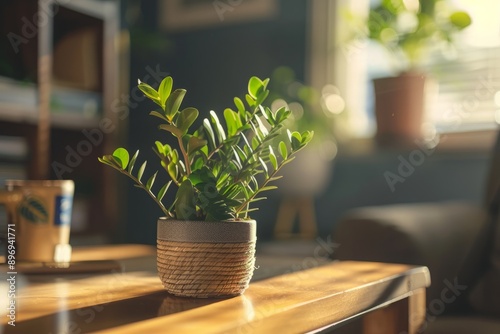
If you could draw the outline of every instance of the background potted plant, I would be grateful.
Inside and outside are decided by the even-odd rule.
[[[286,105],[292,113],[286,122],[286,127],[300,132],[308,130],[314,130],[314,137],[310,144],[296,156],[295,162],[285,167],[282,172],[283,179],[278,181],[278,191],[281,197],[275,227],[274,236],[278,238],[288,238],[293,237],[312,238],[316,237],[317,231],[314,199],[325,190],[333,173],[333,160],[337,152],[337,140],[346,135],[346,129],[343,108],[344,102],[335,86],[326,86],[320,91],[299,81],[291,67],[280,66],[273,71],[269,87],[270,93],[266,104],[274,111]],[[297,217],[299,228],[296,234],[291,232]],[[284,140],[285,133],[275,139]],[[291,178],[295,182],[288,182]]]
[[[433,50],[453,47],[454,34],[470,25],[472,20],[466,12],[452,9],[448,1],[440,0],[382,0],[380,4],[369,11],[368,19],[363,21],[365,36],[383,46],[388,52],[389,59],[397,76],[374,79],[375,99],[375,113],[377,124],[377,139],[381,144],[410,143],[421,136],[421,128],[424,106],[424,98],[426,75],[419,67]]]
[[[144,179],[147,161],[143,162],[139,168],[135,169],[139,151],[132,155],[124,148],[118,148],[112,154],[101,157],[99,161],[128,176],[156,202],[164,214],[158,221],[157,239],[158,247],[157,265],[160,278],[167,291],[178,296],[209,297],[241,294],[247,287],[254,269],[255,237],[255,221],[250,219],[249,213],[256,209],[250,205],[264,198],[262,193],[275,188],[271,183],[279,179],[278,172],[293,159],[295,154],[306,146],[313,136],[312,131],[291,131],[283,127],[291,112],[284,107],[274,111],[262,105],[269,93],[267,87],[269,79],[250,78],[245,103],[238,97],[234,98],[235,109],[227,108],[223,112],[225,127],[213,110],[195,131],[191,131],[199,115],[198,109],[190,107],[180,109],[186,92],[183,88],[172,91],[173,81],[171,77],[165,77],[157,90],[145,83],[139,82],[138,87],[146,96],[160,107],[160,111],[153,111],[149,114],[161,120],[159,129],[174,137],[177,143],[177,148],[157,140],[153,148],[170,180],[154,191],[157,172]],[[176,188],[175,199],[170,205],[164,205],[163,200],[171,185]],[[286,140],[273,141],[283,130],[287,133]]]

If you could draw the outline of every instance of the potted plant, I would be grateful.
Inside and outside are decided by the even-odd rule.
[[[314,88],[299,81],[291,68],[280,66],[273,71],[269,87],[270,93],[266,103],[273,111],[286,105],[292,112],[286,123],[287,128],[301,132],[308,130],[314,130],[314,138],[308,147],[299,154],[296,161],[283,169],[284,180],[278,181],[279,190],[288,196],[313,196],[319,194],[328,183],[328,179],[332,172],[332,162],[337,152],[337,141],[346,128],[344,120],[343,106],[344,102],[333,86],[326,87],[320,92]],[[285,182],[289,178],[295,178],[296,182]],[[327,103],[335,100],[337,97],[338,103]],[[309,173],[303,173],[306,168]]]
[[[269,87],[270,93],[266,103],[273,111],[286,105],[291,111],[291,115],[287,120],[286,126],[297,131],[314,130],[314,137],[310,144],[296,156],[296,160],[284,168],[281,174],[283,178],[277,182],[280,199],[274,230],[274,238],[293,238],[297,237],[311,239],[317,236],[317,224],[315,211],[314,198],[325,190],[333,173],[333,160],[337,152],[337,141],[347,127],[343,126],[343,101],[335,87],[331,85],[325,87],[320,91],[299,81],[291,67],[279,66],[272,73]],[[294,222],[298,221],[298,229],[294,230]],[[275,140],[282,140],[282,135]],[[288,182],[291,178],[295,182]]]
[[[112,154],[101,157],[99,161],[128,176],[158,204],[164,215],[157,222],[157,266],[160,278],[167,291],[175,295],[197,297],[210,297],[241,294],[247,287],[253,272],[256,235],[255,221],[251,220],[249,213],[257,209],[250,206],[255,202],[265,199],[262,194],[277,187],[271,184],[280,178],[278,174],[281,168],[293,160],[295,154],[306,146],[313,136],[313,131],[300,132],[287,130],[283,125],[291,113],[287,108],[280,108],[274,112],[262,105],[269,93],[267,87],[269,79],[250,78],[245,99],[234,98],[235,107],[224,109],[224,123],[214,111],[193,131],[200,112],[192,107],[180,108],[186,92],[183,88],[173,90],[173,78],[165,77],[157,90],[145,83],[139,82],[138,87],[147,97],[159,106],[159,111],[153,111],[149,114],[161,120],[158,129],[175,139],[176,147],[157,140],[153,148],[159,159],[164,172],[169,176],[170,180],[154,191],[157,171],[144,178],[147,162],[143,162],[139,168],[135,168],[139,151],[131,156],[125,148],[118,148]],[[168,205],[163,203],[164,196],[172,187],[176,187],[174,200]],[[275,142],[275,138],[285,130],[288,139]]]
[[[377,124],[377,140],[383,144],[394,143],[394,140],[400,140],[404,143],[411,142],[420,137],[424,106],[424,98],[426,75],[419,67],[433,50],[451,48],[454,40],[454,34],[471,24],[471,18],[466,12],[454,10],[448,5],[448,1],[434,0],[405,1],[401,0],[383,0],[379,5],[369,11],[368,19],[364,21],[366,36],[384,47],[388,52],[389,59],[397,76],[374,79],[375,99],[375,113]]]

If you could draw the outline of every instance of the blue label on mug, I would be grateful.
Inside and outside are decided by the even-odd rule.
[[[55,219],[54,223],[58,226],[66,225],[70,225],[71,221],[72,205],[73,200],[72,196],[57,196],[56,199],[55,215]]]

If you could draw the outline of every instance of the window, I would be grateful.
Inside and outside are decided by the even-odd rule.
[[[433,84],[427,86],[429,92],[426,107],[426,121],[423,125],[425,133],[459,132],[472,130],[497,128],[500,123],[500,19],[500,1],[479,0],[451,0],[452,5],[469,13],[473,23],[456,37],[456,49],[446,52],[435,52],[426,61],[422,68],[433,78]],[[385,50],[380,46],[370,41],[346,42],[349,24],[346,20],[345,11],[354,12],[360,15],[366,15],[370,6],[376,5],[382,0],[329,0],[314,2],[311,6],[312,22],[323,22],[320,17],[327,15],[329,23],[322,25],[328,31],[324,36],[327,40],[328,47],[321,51],[314,43],[319,43],[317,35],[311,42],[311,82],[318,81],[319,67],[332,69],[329,74],[323,76],[324,83],[332,83],[338,87],[343,94],[349,116],[352,135],[359,137],[373,136],[376,128],[373,112],[372,78],[393,75]],[[319,55],[320,51],[325,52],[323,64]],[[312,23],[312,30],[317,32],[319,28]]]

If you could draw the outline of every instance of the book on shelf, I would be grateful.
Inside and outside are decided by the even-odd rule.
[[[0,188],[4,188],[6,180],[23,180],[27,179],[27,175],[26,168],[25,164],[20,163],[16,163],[10,162],[11,163],[4,162],[0,162]]]
[[[35,113],[37,109],[37,103],[38,99],[36,86],[34,83],[24,82],[18,81],[4,76],[0,76],[0,107],[7,107],[16,109],[33,110]]]
[[[86,118],[96,118],[102,111],[102,94],[97,92],[58,86],[54,86],[52,89],[51,104],[51,110],[53,114],[67,113],[70,114],[78,114]]]
[[[29,151],[27,142],[23,137],[11,136],[0,136],[0,187],[3,187],[7,179],[27,179],[27,163],[29,155]]]
[[[28,144],[25,139],[26,138],[15,136],[0,136],[0,164],[3,162],[26,162],[28,158],[29,153]]]
[[[72,114],[78,114],[86,118],[93,118],[98,116],[102,111],[102,93],[93,91],[60,86],[53,86],[51,97],[51,111],[55,114],[67,113]],[[38,109],[38,91],[35,84],[26,82],[22,82],[12,79],[6,77],[0,76],[0,110],[4,109],[8,109],[13,112],[20,111],[27,112],[36,116]]]

